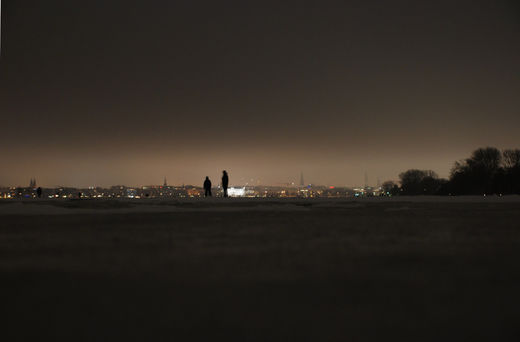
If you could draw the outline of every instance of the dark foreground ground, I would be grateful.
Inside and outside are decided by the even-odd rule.
[[[520,201],[480,200],[462,201],[395,201],[237,201],[221,201],[154,202],[76,201],[58,202],[0,203],[0,239],[1,341],[65,340],[70,341],[303,341],[476,341],[519,341],[520,334]]]

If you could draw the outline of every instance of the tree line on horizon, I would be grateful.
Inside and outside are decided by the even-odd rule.
[[[383,192],[394,196],[399,195],[493,195],[520,194],[520,149],[506,149],[502,151],[493,147],[477,148],[468,158],[455,162],[451,170],[449,179],[440,178],[433,170],[425,170],[411,169],[399,174],[399,184],[393,181],[387,181],[382,184]]]

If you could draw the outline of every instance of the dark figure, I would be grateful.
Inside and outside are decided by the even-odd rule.
[[[210,179],[209,181],[209,177],[206,177],[205,181],[204,182],[205,197],[210,197],[212,196],[211,191],[211,187],[212,185]]]
[[[228,191],[227,193],[228,188],[229,178],[227,173],[224,169],[222,179],[222,185],[224,192],[224,197],[228,197]]]
[[[42,194],[42,188],[40,187],[38,187],[36,191],[38,199],[39,198],[41,198]]]
[[[82,195],[82,194],[80,191],[78,194],[78,198],[81,199]]]

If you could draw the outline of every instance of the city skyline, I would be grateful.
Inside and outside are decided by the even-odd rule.
[[[60,184],[51,185],[40,182],[37,177],[30,177],[25,184],[0,184],[0,188],[35,188],[39,187],[54,188],[68,187],[73,188],[83,189],[100,187],[105,188],[124,186],[127,187],[145,187],[149,186],[158,187],[178,187],[189,186],[202,187],[201,182],[189,183],[191,182],[170,182],[167,177],[163,177],[162,182],[147,183],[139,184],[128,184],[121,182],[117,182],[110,184],[92,184],[88,185]],[[303,182],[303,172],[300,172],[298,181],[292,180],[286,182],[270,183],[261,183],[259,179],[251,179],[247,180],[243,178],[233,184],[233,186],[241,187],[246,186],[257,186],[278,187],[282,186],[297,187],[318,186],[319,187],[348,187],[379,186],[382,182],[379,177],[373,181],[367,182],[365,178],[365,184],[354,184],[350,185],[344,184],[321,184],[314,182]],[[216,177],[207,176],[215,182],[212,187],[220,187],[220,177]]]

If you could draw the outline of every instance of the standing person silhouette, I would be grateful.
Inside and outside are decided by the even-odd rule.
[[[224,169],[222,179],[222,185],[224,192],[224,197],[228,197],[228,191],[227,193],[228,188],[229,178],[227,173]]]
[[[37,193],[37,197],[40,198],[41,198],[42,194],[42,188],[40,187],[38,187],[36,191]]]
[[[207,175],[203,185],[204,186],[205,194],[204,196],[207,197],[209,196],[210,197],[212,196],[211,191],[211,185],[212,185],[210,180],[208,176]]]

